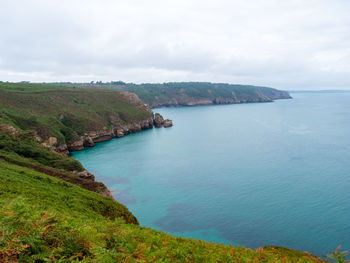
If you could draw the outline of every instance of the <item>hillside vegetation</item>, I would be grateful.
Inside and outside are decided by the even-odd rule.
[[[103,90],[72,88],[39,84],[22,84],[0,83],[0,244],[0,262],[321,262],[321,259],[306,253],[279,247],[267,247],[256,249],[229,246],[173,236],[138,225],[138,221],[126,207],[110,198],[111,194],[103,184],[95,181],[93,175],[87,173],[79,162],[64,154],[56,153],[57,148],[50,147],[49,142],[52,137],[58,138],[56,143],[67,143],[70,139],[64,130],[69,130],[72,136],[79,136],[91,130],[115,125],[110,116],[115,116],[117,121],[124,124],[152,117],[153,113],[132,95]],[[66,117],[72,121],[65,121]]]
[[[321,262],[321,260],[309,254],[287,249],[275,247],[268,247],[255,250],[209,243],[203,241],[171,236],[161,232],[135,225],[132,217],[125,217],[126,211],[124,207],[112,200],[55,178],[43,174],[36,171],[0,160],[0,231],[2,235],[0,239],[0,262],[166,262]]]
[[[151,83],[141,84],[125,83],[121,81],[115,81],[117,82],[101,83],[103,82],[91,83],[66,83],[65,85],[95,88],[109,89],[123,91],[127,91],[135,93],[145,102],[153,108],[159,107],[176,106],[190,106],[201,105],[224,104],[246,103],[261,102],[270,102],[277,99],[287,99],[291,98],[288,92],[266,87],[246,85],[239,85],[220,83],[198,82],[175,82],[159,84],[149,84]]]
[[[0,85],[0,120],[13,126],[25,130],[35,131],[38,136],[44,141],[54,136],[57,140],[56,145],[70,144],[80,140],[80,137],[89,132],[97,132],[110,130],[113,125],[122,125],[144,120],[152,116],[152,112],[139,102],[131,103],[130,98],[127,93],[114,92],[109,90],[83,89],[43,84],[2,83]]]

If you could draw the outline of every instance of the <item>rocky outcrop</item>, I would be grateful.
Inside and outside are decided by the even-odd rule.
[[[174,126],[173,125],[172,120],[168,119],[166,119],[165,121],[164,119],[163,127],[166,128]]]
[[[168,119],[164,120],[162,116],[158,113],[156,113],[154,117],[154,125],[159,128],[160,127],[161,127],[167,128],[173,126],[172,120]]]
[[[120,138],[124,136],[125,134],[124,135],[124,130],[122,129],[117,129],[116,132],[116,134],[115,134],[117,138]]]
[[[163,119],[162,115],[161,115],[158,113],[157,112],[154,116],[154,124],[157,128],[162,127],[164,123],[164,119]]]
[[[95,145],[93,140],[90,136],[86,136],[88,137],[85,137],[83,145],[85,147],[93,147]]]
[[[48,141],[48,145],[50,146],[54,146],[57,142],[57,138],[55,137],[49,137]]]
[[[69,154],[69,152],[67,144],[62,144],[62,145],[55,147],[54,150],[59,153],[61,153],[67,155]]]
[[[84,140],[82,139],[80,140],[75,142],[68,145],[68,148],[69,152],[83,150],[84,148]]]
[[[17,136],[19,133],[19,131],[15,128],[12,126],[11,125],[0,122],[0,130],[1,132],[5,132],[10,135],[13,136]]]

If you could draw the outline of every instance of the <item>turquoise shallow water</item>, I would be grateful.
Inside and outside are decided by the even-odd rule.
[[[350,248],[350,93],[292,93],[294,100],[281,100],[269,103],[156,109],[164,116],[174,121],[175,127],[149,130],[101,143],[87,150],[73,153],[73,157],[82,162],[85,167],[96,175],[97,180],[103,181],[114,193],[115,199],[127,205],[143,226],[148,226],[178,235],[250,247],[274,244],[311,252],[321,256],[341,245],[345,250]]]

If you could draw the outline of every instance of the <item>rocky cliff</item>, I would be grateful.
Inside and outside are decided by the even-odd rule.
[[[278,99],[290,99],[291,97],[288,92],[266,87],[247,85],[241,85],[220,83],[198,82],[177,82],[158,84],[151,84],[147,83],[143,84],[138,84],[119,82],[113,82],[109,83],[93,83],[87,84],[81,83],[71,84],[90,88],[98,88],[132,92],[136,94],[146,103],[152,108],[174,106],[190,106],[203,105],[226,104],[246,103],[265,102],[271,102]]]
[[[206,97],[204,94],[204,98],[200,96],[192,96],[186,93],[185,90],[180,90],[175,94],[171,95],[171,97],[167,98],[163,96],[155,96],[153,100],[149,101],[148,102],[151,108],[165,107],[174,106],[191,106],[208,105],[231,104],[249,103],[270,102],[280,99],[292,99],[288,92],[266,88],[266,90],[261,91],[253,89],[249,91],[251,94],[245,93],[247,94],[242,93],[238,95],[234,90],[228,95],[216,95],[212,93],[209,89]]]
[[[146,129],[150,129],[155,127],[160,128],[162,127],[167,128],[173,126],[172,120],[167,119],[165,120],[158,112],[154,116],[140,121],[122,125],[123,124],[112,125],[112,127],[108,129],[104,129],[99,131],[91,131],[86,133],[77,140],[69,144],[57,145],[53,143],[50,144],[49,141],[55,142],[58,140],[54,137],[50,137],[48,141],[42,144],[60,153],[69,154],[69,152],[77,151],[82,150],[87,147],[94,147],[96,143],[109,140],[113,138],[120,138],[132,133],[138,132]]]

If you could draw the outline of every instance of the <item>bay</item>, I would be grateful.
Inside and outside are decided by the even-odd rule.
[[[151,227],[176,235],[254,248],[266,245],[278,245],[309,252],[322,256],[332,251],[339,245],[344,249],[350,249],[350,139],[350,92],[292,92],[293,100],[279,100],[272,103],[261,103],[154,109],[165,117],[173,120],[174,127],[148,130],[97,144],[92,148],[71,154],[113,191],[115,199],[126,205],[137,218],[142,226]]]

